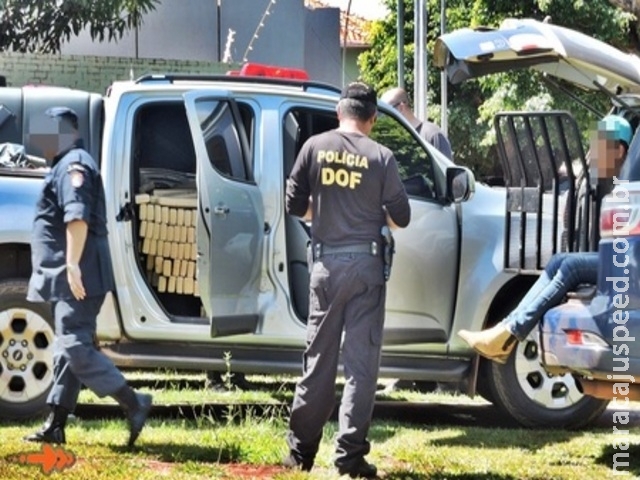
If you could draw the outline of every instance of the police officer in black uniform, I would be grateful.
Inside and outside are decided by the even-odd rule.
[[[284,461],[285,466],[310,471],[321,440],[323,427],[334,410],[335,384],[343,331],[342,358],[346,380],[340,406],[335,465],[341,475],[371,478],[377,475],[377,468],[363,458],[371,450],[367,437],[370,425],[379,369],[386,294],[385,285],[381,229],[386,225],[405,227],[410,221],[410,207],[392,151],[367,137],[376,121],[377,99],[375,91],[368,85],[357,82],[344,87],[337,109],[339,128],[311,137],[302,147],[287,183],[286,205],[287,213],[311,220],[311,244],[310,311],[307,326],[307,343],[303,358],[303,375],[296,388],[287,435],[289,454]]]
[[[38,123],[40,131],[30,133],[30,142],[40,147],[51,166],[38,201],[32,237],[32,271],[27,300],[37,302],[49,301],[52,305],[56,336],[54,347],[54,383],[47,401],[52,410],[43,427],[35,433],[24,438],[29,441],[64,443],[66,418],[75,408],[82,383],[100,396],[113,396],[127,413],[130,433],[128,445],[132,446],[143,427],[151,408],[152,395],[137,393],[130,388],[122,374],[108,358],[98,350],[94,342],[97,316],[107,293],[115,288],[108,245],[105,196],[99,169],[91,155],[83,149],[83,142],[79,137],[77,116],[73,110],[62,106],[48,109],[43,121]]]

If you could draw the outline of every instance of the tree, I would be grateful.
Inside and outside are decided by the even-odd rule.
[[[551,109],[570,110],[586,132],[594,118],[590,111],[577,108],[575,100],[546,85],[540,74],[527,70],[490,76],[458,85],[449,84],[447,100],[450,138],[457,162],[471,167],[479,178],[492,175],[495,168],[497,156],[492,121],[494,114],[500,111],[530,109],[546,110]],[[447,0],[446,7],[447,31],[460,28],[484,26],[497,27],[504,18],[535,18],[541,20],[550,15],[552,23],[581,31],[613,45],[622,50],[634,50],[639,46],[635,18],[630,9],[634,3],[622,0]],[[370,82],[381,92],[397,84],[396,72],[397,54],[396,40],[397,0],[384,0],[391,13],[382,21],[373,25],[371,33],[372,48],[358,58],[364,81]],[[414,32],[413,16],[415,0],[404,0],[405,10],[404,40],[405,44],[405,80],[410,96],[413,92]],[[428,65],[428,116],[437,122],[440,116],[440,71]],[[433,53],[435,41],[440,34],[440,0],[428,0],[427,51]],[[602,94],[576,92],[578,96],[605,114],[610,104],[609,99]],[[629,3],[629,9],[623,10],[615,5]]]
[[[160,0],[0,0],[0,51],[12,50],[18,52],[56,53],[60,51],[61,43],[70,38],[71,34],[77,35],[82,29],[87,27],[92,39],[107,40],[120,39],[125,31],[140,26],[143,15],[153,10]]]

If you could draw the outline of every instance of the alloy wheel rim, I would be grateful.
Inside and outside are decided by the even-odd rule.
[[[39,397],[48,390],[53,379],[53,348],[54,332],[49,323],[40,315],[28,309],[12,308],[0,312],[0,401],[11,403],[24,403]]]
[[[584,396],[579,390],[576,382],[572,374],[552,375],[546,372],[541,363],[539,343],[531,333],[523,342],[518,342],[515,353],[514,366],[518,383],[525,395],[535,403],[547,409],[558,410],[570,407],[579,402]]]

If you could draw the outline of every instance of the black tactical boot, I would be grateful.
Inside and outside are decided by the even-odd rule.
[[[376,478],[377,474],[377,470],[376,466],[365,461],[364,458],[361,458],[348,464],[341,465],[337,465],[338,471],[340,475],[348,475],[352,478]]]
[[[65,434],[64,430],[68,416],[69,411],[61,406],[53,405],[50,413],[44,424],[40,430],[32,434],[25,436],[23,440],[34,442],[38,442],[62,444],[66,442]]]
[[[294,453],[290,451],[290,453],[283,459],[282,464],[285,468],[300,470],[307,472],[311,471],[313,467],[314,462],[313,458],[303,458]]]
[[[127,385],[125,385],[113,395],[125,412],[126,413],[129,425],[130,436],[127,444],[129,447],[133,446],[140,433],[143,428],[151,409],[152,401],[152,396],[148,394],[137,393]]]

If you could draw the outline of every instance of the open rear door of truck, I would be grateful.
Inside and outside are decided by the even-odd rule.
[[[197,271],[200,294],[204,310],[211,323],[211,336],[217,337],[245,333],[255,333],[259,323],[258,301],[264,237],[264,211],[261,192],[253,179],[248,144],[237,105],[228,92],[216,90],[201,90],[184,93],[185,106],[196,152],[197,166],[196,171],[198,196],[196,232],[197,242]]]

